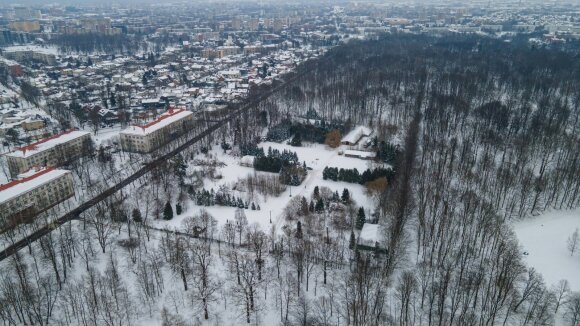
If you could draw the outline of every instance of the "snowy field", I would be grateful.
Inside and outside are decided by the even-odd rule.
[[[541,272],[547,285],[550,286],[556,284],[559,280],[568,279],[572,291],[580,291],[580,249],[572,257],[567,248],[567,239],[574,232],[575,228],[580,228],[580,209],[565,211],[551,211],[534,218],[530,218],[514,223],[514,230],[520,242],[523,251],[529,253],[524,258],[528,265],[536,269]]]
[[[342,194],[344,188],[348,188],[352,198],[358,206],[363,206],[369,215],[373,200],[366,195],[364,186],[351,183],[323,180],[322,173],[325,166],[343,168],[357,168],[360,173],[370,167],[369,161],[346,157],[338,154],[340,148],[332,149],[324,145],[306,143],[301,147],[294,147],[284,144],[269,142],[264,142],[259,144],[267,153],[268,147],[282,151],[285,149],[297,153],[298,157],[301,162],[305,161],[308,167],[312,168],[300,187],[289,187],[277,197],[267,197],[259,196],[256,204],[260,205],[260,210],[244,210],[249,224],[258,223],[264,231],[270,232],[272,225],[276,227],[283,225],[283,210],[294,196],[303,196],[309,199],[315,187],[327,187]],[[218,180],[204,179],[204,186],[206,190],[212,189],[217,190],[220,185],[232,186],[236,181],[254,173],[254,168],[244,167],[239,165],[240,158],[223,153],[220,146],[214,146],[210,154],[226,165],[218,169],[223,178]],[[236,208],[221,206],[198,206],[189,200],[182,214],[174,217],[171,221],[158,220],[154,221],[155,227],[175,229],[181,228],[184,219],[198,213],[201,209],[205,209],[218,221],[218,226],[222,226],[228,220],[233,220]],[[256,172],[260,174],[270,174],[267,172]],[[270,213],[272,217],[272,224],[270,224]]]

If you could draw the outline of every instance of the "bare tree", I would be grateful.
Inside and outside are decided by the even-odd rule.
[[[557,284],[557,285],[553,287],[552,292],[554,293],[555,297],[555,306],[554,313],[557,313],[560,306],[562,304],[566,302],[566,298],[568,295],[570,291],[569,282],[566,280],[560,280]]]
[[[579,230],[580,229],[576,228],[572,235],[568,238],[567,243],[567,247],[571,255],[572,256],[573,256],[578,246],[578,244],[580,240]]]
[[[192,261],[193,259],[193,288],[192,299],[199,304],[204,314],[204,319],[209,319],[209,304],[217,300],[215,296],[216,291],[219,289],[219,282],[214,278],[210,272],[210,268],[213,261],[212,254],[210,250],[209,242],[204,241],[196,243],[194,243],[190,246]]]
[[[566,303],[566,307],[564,315],[565,320],[569,323],[567,325],[576,326],[580,325],[580,293],[575,292],[570,295],[568,302]]]

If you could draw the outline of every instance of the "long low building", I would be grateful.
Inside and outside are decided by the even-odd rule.
[[[33,170],[21,175],[16,179],[6,184],[0,186],[0,231],[4,231],[13,227],[21,223],[31,221],[34,216],[60,203],[74,195],[73,179],[70,171],[51,168],[44,168],[37,170]]]
[[[12,177],[29,170],[33,167],[38,166],[58,166],[64,164],[84,155],[90,147],[91,137],[89,132],[79,131],[71,129],[62,133],[41,140],[26,146],[18,148],[11,152],[5,154]]]
[[[158,148],[171,140],[187,131],[192,126],[193,120],[193,113],[184,109],[170,109],[150,123],[140,126],[131,126],[120,132],[121,147],[127,152],[148,153]]]

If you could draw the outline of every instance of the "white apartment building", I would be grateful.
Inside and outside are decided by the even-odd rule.
[[[90,132],[71,130],[61,133],[41,140],[26,146],[18,148],[11,152],[5,154],[12,177],[29,170],[33,167],[40,166],[57,166],[73,160],[83,155],[88,147],[91,139]]]
[[[73,180],[71,172],[66,170],[60,170],[53,168],[44,168],[36,170],[34,169],[26,173],[19,175],[18,178],[6,184],[0,186],[0,233],[21,223],[30,221],[36,215],[60,203],[74,195]]]
[[[124,150],[129,152],[146,153],[150,152],[165,144],[174,138],[184,133],[192,125],[193,119],[193,113],[184,109],[170,109],[150,123],[140,126],[132,126],[120,132],[121,145]]]

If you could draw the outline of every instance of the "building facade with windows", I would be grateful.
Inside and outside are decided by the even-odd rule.
[[[142,153],[148,153],[160,147],[188,130],[193,124],[193,113],[184,109],[175,109],[171,108],[153,121],[147,124],[140,126],[132,126],[120,132],[121,145],[124,151]]]
[[[72,129],[23,147],[18,148],[11,152],[5,154],[12,177],[29,170],[33,167],[38,166],[46,167],[47,166],[58,166],[74,160],[89,152],[91,140],[90,132],[78,131]]]
[[[74,195],[73,179],[70,171],[51,168],[43,168],[41,169],[33,169],[25,173],[18,176],[18,178],[6,184],[0,186],[0,233],[24,222],[30,222],[34,216],[66,200]]]

